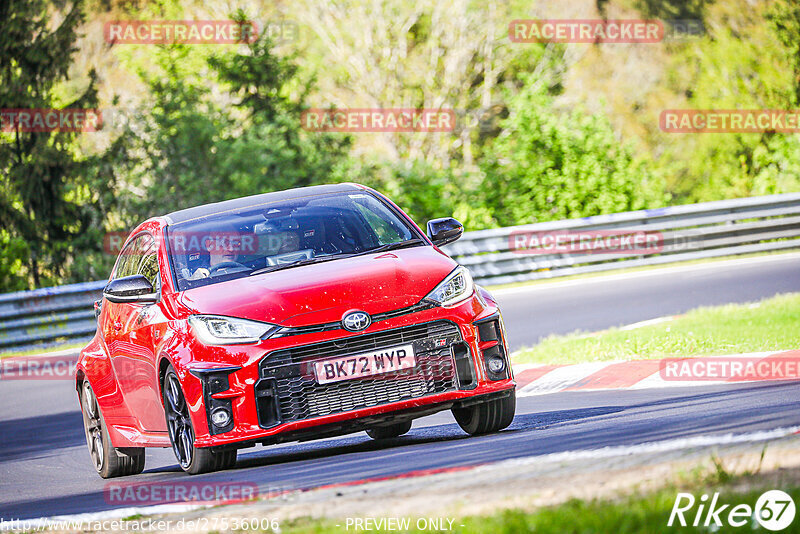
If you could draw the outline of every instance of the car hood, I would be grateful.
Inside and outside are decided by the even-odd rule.
[[[181,297],[181,302],[195,313],[226,315],[290,326],[303,326],[338,321],[346,311],[357,309],[373,314],[404,308],[417,303],[457,266],[456,262],[432,246],[421,246],[377,254],[371,254],[286,269],[209,285],[184,291]]]

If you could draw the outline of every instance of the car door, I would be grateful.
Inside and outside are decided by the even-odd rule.
[[[127,378],[129,371],[124,366],[122,360],[117,360],[118,355],[127,353],[123,346],[128,342],[124,334],[124,326],[129,320],[128,316],[131,311],[130,307],[124,304],[112,302],[104,298],[102,302],[102,309],[100,317],[100,329],[117,378],[118,383]],[[132,239],[121,251],[113,272],[112,280],[122,278],[135,273],[136,265],[135,250],[138,239]]]
[[[153,326],[164,320],[158,303],[117,303],[111,315],[116,317],[113,327],[116,331],[116,336],[111,353],[112,362],[124,397],[129,408],[143,431],[167,431],[160,395],[154,350],[157,339]],[[156,291],[160,291],[160,276],[157,259],[157,242],[152,234],[146,232],[137,236],[131,244],[124,271],[126,275],[141,274],[148,278]]]

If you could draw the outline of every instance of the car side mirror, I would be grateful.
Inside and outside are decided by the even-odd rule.
[[[435,246],[441,246],[455,241],[460,238],[464,230],[463,225],[458,221],[451,217],[430,220],[427,224],[427,234]]]
[[[149,280],[143,275],[138,274],[120,278],[113,280],[107,284],[103,291],[104,298],[113,303],[153,303],[158,300],[158,296]]]

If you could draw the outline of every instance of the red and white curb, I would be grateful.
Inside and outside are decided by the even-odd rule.
[[[639,389],[702,386],[771,380],[799,380],[799,376],[792,376],[751,379],[739,377],[716,380],[702,379],[679,379],[665,376],[662,370],[664,360],[634,360],[630,361],[595,362],[566,365],[528,364],[514,364],[513,368],[517,385],[517,396],[531,396],[566,391],[582,391],[624,389]],[[717,360],[723,358],[727,360],[744,359],[757,365],[758,362],[793,361],[800,360],[800,349],[789,351],[751,353],[713,357]],[[690,367],[694,362],[704,363],[709,357],[682,358]]]

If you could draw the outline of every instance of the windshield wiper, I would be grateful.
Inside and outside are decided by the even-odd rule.
[[[251,272],[248,276],[251,276],[285,269],[299,266],[329,261],[343,257],[344,256],[323,256],[319,257],[298,260],[287,263],[268,266]]]
[[[419,244],[423,244],[425,240],[418,238],[392,243],[385,244],[372,249],[367,250],[360,253],[361,254],[366,254],[377,253],[409,247]]]

